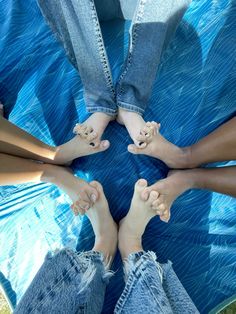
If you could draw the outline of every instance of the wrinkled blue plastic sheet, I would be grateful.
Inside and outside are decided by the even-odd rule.
[[[222,0],[194,0],[187,12],[161,63],[145,119],[161,121],[164,136],[177,145],[188,145],[195,142],[235,115],[236,106],[236,1]],[[49,144],[56,145],[63,143],[71,138],[74,124],[85,119],[86,115],[81,82],[78,74],[66,58],[64,52],[45,23],[34,0],[0,0],[1,17],[0,22],[0,99],[6,104],[6,116],[15,124]],[[236,202],[234,198],[206,191],[191,190],[178,198],[172,209],[172,217],[169,224],[161,223],[158,218],[153,219],[147,229],[144,238],[144,249],[154,250],[161,261],[171,260],[177,274],[201,313],[206,313],[221,302],[232,296],[236,291]],[[68,197],[51,184],[25,184],[0,188],[0,278],[14,306],[19,301],[42,263],[47,251],[66,246],[79,249],[90,249],[93,242],[93,234],[87,219],[74,218],[68,204]],[[135,156],[128,153],[126,147],[131,142],[126,129],[114,122],[106,130],[104,137],[111,141],[112,146],[106,153],[74,161],[73,170],[87,180],[97,179],[103,184],[114,220],[119,221],[127,212],[133,191],[133,186],[138,178],[146,178],[150,184],[165,176],[168,170],[162,162],[143,156]],[[113,73],[115,80],[119,75],[121,66],[124,60],[128,41],[128,25],[117,21],[103,23],[104,36]],[[114,270],[119,269],[107,289],[104,312],[110,314],[124,285],[120,257],[116,256]],[[215,164],[215,166],[230,165],[234,162]]]

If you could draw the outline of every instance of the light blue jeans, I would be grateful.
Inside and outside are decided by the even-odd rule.
[[[77,314],[98,314],[102,311],[106,287],[112,274],[104,265],[102,255],[98,252],[91,251],[82,253],[77,253],[68,249],[64,249],[53,255],[47,255],[45,261],[15,310],[14,314]],[[115,307],[114,313],[124,313],[133,314],[154,313],[167,314],[174,313],[181,314],[185,313],[192,314],[199,313],[197,309],[193,303],[174,272],[170,262],[163,264],[159,264],[156,260],[155,252],[137,252],[129,255],[125,268],[126,286]]]
[[[143,114],[148,103],[162,53],[167,46],[182,18],[191,0],[37,0],[44,16],[55,34],[64,47],[71,62],[79,71],[84,88],[84,94],[87,111],[92,113],[100,111],[112,115],[116,115],[118,107]],[[99,21],[117,18],[131,20],[129,51],[118,81],[115,87],[103,39]]]

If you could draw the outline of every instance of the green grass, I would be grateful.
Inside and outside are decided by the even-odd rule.
[[[223,314],[236,314],[236,302],[235,302],[231,304],[230,305],[220,312],[218,313]]]
[[[0,314],[10,314],[11,312],[5,299],[2,293],[0,291]]]

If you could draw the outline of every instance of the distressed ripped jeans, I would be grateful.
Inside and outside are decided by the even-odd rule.
[[[112,274],[104,265],[102,255],[98,252],[91,251],[82,253],[74,252],[68,249],[64,249],[52,255],[48,254],[43,264],[15,310],[14,314],[40,314],[44,313],[57,314],[98,314],[102,311],[106,287]],[[114,313],[126,313],[130,314],[157,313],[165,314],[174,313],[180,314],[187,313],[199,313],[174,272],[170,262],[163,264],[159,264],[156,260],[156,255],[152,252],[139,252],[130,254],[125,265],[126,283],[125,288],[116,305]]]
[[[118,107],[131,111],[143,114],[149,100],[162,53],[167,46],[182,18],[191,0],[38,0],[40,8],[46,20],[54,33],[63,46],[71,62],[78,69],[84,88],[84,95],[87,111],[91,113],[98,112],[104,112],[112,116],[116,115]],[[114,85],[111,71],[104,43],[99,21],[118,19],[131,20],[129,48],[118,82]]]

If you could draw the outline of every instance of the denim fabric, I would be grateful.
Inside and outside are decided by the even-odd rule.
[[[191,314],[195,314],[199,313],[192,301],[173,270],[171,262],[164,264],[159,264],[156,260],[156,256],[154,252],[137,252],[129,255],[128,260],[125,266],[126,280],[126,286],[120,298],[117,303],[114,314],[131,313],[141,314],[146,313],[181,314],[186,313]]]
[[[164,48],[166,48],[191,0],[140,0],[133,17],[130,32],[130,42],[128,55],[121,74],[120,79],[116,87],[116,101],[118,106],[127,110],[143,114],[148,103],[151,95],[152,88]]]
[[[150,98],[153,84],[163,50],[167,46],[191,0],[76,0],[38,0],[42,12],[57,37],[63,45],[72,63],[79,71],[83,83],[86,106],[88,112],[105,112],[111,115],[115,115],[117,111],[117,106],[127,110],[143,114]],[[132,20],[130,31],[130,43],[128,55],[124,64],[118,83],[114,87],[111,71],[102,36],[99,20],[107,20],[117,18],[128,19]]]
[[[74,313],[99,314],[102,310],[106,286],[112,273],[107,271],[104,266],[102,257],[100,253],[91,251],[79,254],[68,249],[65,249],[52,256],[48,254],[43,264],[15,310],[14,314],[46,313],[55,314],[67,314]]]
[[[115,102],[115,93],[112,80],[112,76],[106,52],[94,2],[93,0],[38,0],[41,9],[49,25],[59,40],[63,45],[66,52],[71,62],[79,71],[84,88],[84,94],[87,110],[90,112],[105,112],[111,115],[115,114],[117,109]]]
[[[42,266],[14,312],[14,314],[47,313],[54,314],[72,314],[77,313],[92,314],[101,313],[104,300],[105,290],[112,273],[107,271],[103,263],[103,258],[100,253],[91,251],[82,253],[78,253],[65,249],[52,256],[48,254]],[[186,313],[190,314],[195,313],[199,313],[181,284],[173,270],[170,261],[166,264],[162,265],[156,262],[156,255],[152,252],[137,252],[129,255],[128,260],[125,265],[126,281],[126,286],[120,298],[117,303],[114,313],[141,313],[163,313],[167,314],[172,313],[181,314]]]

